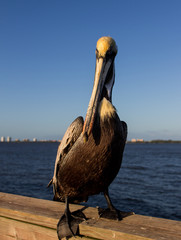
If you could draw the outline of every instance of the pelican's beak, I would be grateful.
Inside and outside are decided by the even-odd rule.
[[[93,89],[88,108],[83,128],[83,133],[86,138],[87,139],[91,132],[93,127],[98,109],[98,107],[103,97],[106,97],[111,103],[112,89],[114,82],[115,77],[114,70],[114,59],[117,52],[117,48],[115,42],[112,38],[108,37],[104,37],[100,39],[99,39],[97,43],[96,54],[96,65],[94,83]]]

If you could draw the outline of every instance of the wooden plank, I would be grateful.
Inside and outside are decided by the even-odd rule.
[[[86,236],[86,233],[89,232],[89,237],[97,237],[100,239],[110,239],[133,240],[149,239],[172,240],[181,240],[181,222],[163,219],[149,217],[137,215],[133,215],[128,218],[126,218],[119,222],[100,219],[96,220],[91,219],[86,222],[84,222],[79,225],[80,233]]]
[[[14,220],[2,217],[0,217],[0,239],[3,240],[11,240],[15,239],[22,240],[56,240],[58,239],[56,229],[53,229],[39,226],[39,225],[30,224],[25,222]],[[84,240],[88,240],[88,238],[86,237],[80,237],[76,236],[76,238],[72,237],[73,238],[69,238],[69,240],[80,240],[78,239]],[[65,240],[66,240],[66,238],[62,239]]]
[[[84,224],[81,224],[80,227],[80,233],[84,235],[86,235],[88,231],[89,235],[89,237],[95,237],[99,239],[110,240],[110,239],[121,240],[154,240],[151,238],[143,237],[138,235],[126,233],[118,231],[108,229],[101,227],[98,226],[100,225],[92,225],[92,226]]]
[[[18,235],[18,239],[28,239],[26,235],[31,236],[31,239],[46,239],[46,235],[50,239],[57,239],[56,228],[57,223],[65,208],[64,203],[50,201],[9,194],[0,193],[0,239],[6,240],[15,239]],[[126,218],[121,221],[103,220],[98,217],[98,212],[96,208],[85,207],[80,205],[70,205],[71,211],[74,211],[81,208],[88,220],[81,223],[79,226],[80,233],[83,239],[91,238],[96,239],[101,239],[140,240],[148,240],[152,239],[161,240],[181,240],[181,222],[171,220],[149,217],[145,216],[135,215]]]
[[[53,240],[57,239],[57,235],[55,230],[50,228],[46,228],[46,229],[43,227],[31,224],[28,224],[25,222],[18,221],[6,218],[1,217],[0,220],[0,225],[1,235],[5,238],[6,235],[8,238],[17,239],[36,240],[40,239],[49,240]]]
[[[4,193],[0,192],[0,206],[1,208],[5,208],[24,211],[24,212],[35,213],[44,216],[56,218],[58,220],[62,214],[63,214],[65,209],[65,205],[64,203],[46,200],[39,199],[28,197],[17,195]],[[74,204],[70,204],[70,209],[71,211],[75,211],[79,209],[83,210],[84,214],[89,218],[98,218],[98,213],[96,208],[89,207],[85,207],[81,205]]]
[[[10,209],[0,208],[0,213],[1,217],[3,217],[11,219],[16,219],[17,221],[21,221],[23,222],[35,224],[41,226],[47,227],[56,230],[57,220],[57,219],[45,216],[39,215],[35,213],[34,214],[26,212],[19,211]]]

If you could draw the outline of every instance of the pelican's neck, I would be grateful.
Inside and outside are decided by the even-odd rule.
[[[101,120],[105,120],[105,119],[114,117],[114,116],[116,112],[116,110],[110,101],[109,101],[105,98],[104,97],[100,103],[99,108],[99,115]]]

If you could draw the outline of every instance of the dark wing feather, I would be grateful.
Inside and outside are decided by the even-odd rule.
[[[50,186],[53,182],[54,190],[54,194],[56,195],[57,182],[57,178],[56,180],[58,170],[59,162],[63,160],[67,154],[71,149],[74,144],[79,137],[83,129],[83,127],[84,121],[82,117],[78,117],[73,121],[66,131],[60,144],[57,151],[56,161],[55,162],[54,175],[52,179],[49,184]],[[56,199],[56,196],[55,197]]]
[[[127,125],[126,122],[122,121],[121,122],[122,128],[123,132],[122,130],[123,136],[123,138],[126,143],[128,131],[127,129]]]
[[[60,144],[58,148],[56,160],[55,164],[58,162],[56,161],[61,161],[62,157],[64,157],[70,150],[80,135],[83,129],[83,126],[84,122],[82,117],[78,117],[73,121],[66,131]]]

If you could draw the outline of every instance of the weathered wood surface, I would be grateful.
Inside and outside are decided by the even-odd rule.
[[[15,239],[22,240],[28,239],[29,240],[57,240],[56,227],[58,220],[63,213],[65,207],[63,203],[56,202],[39,199],[3,193],[0,193],[0,240],[11,240]],[[106,220],[98,218],[97,210],[96,208],[86,207],[79,205],[70,205],[71,212],[81,208],[88,219],[88,220],[79,224],[79,230],[81,237],[75,239],[103,239],[108,240],[112,239],[121,240],[149,240],[153,239],[162,240],[181,240],[181,221],[176,221],[137,215],[130,216],[120,221]]]

